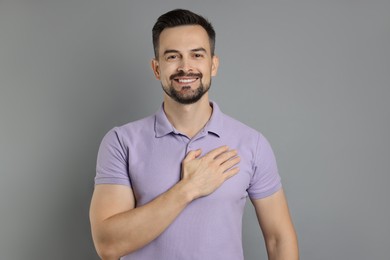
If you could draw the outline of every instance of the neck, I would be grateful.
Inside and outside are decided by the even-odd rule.
[[[212,113],[212,108],[210,105],[207,92],[199,101],[193,104],[185,105],[179,103],[173,100],[167,95],[164,96],[164,110],[167,117],[170,122],[177,130],[191,138],[197,134],[206,124],[210,118]]]

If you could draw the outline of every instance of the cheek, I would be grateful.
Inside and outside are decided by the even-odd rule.
[[[209,66],[206,70],[203,70],[203,78],[207,78],[205,79],[211,78],[212,75],[213,77],[213,72],[210,68]]]
[[[163,78],[167,78],[165,79],[169,80],[169,77],[174,74],[176,70],[175,69],[173,66],[167,66],[162,68],[161,67],[160,73],[160,77]]]

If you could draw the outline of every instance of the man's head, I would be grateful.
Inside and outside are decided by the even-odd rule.
[[[215,33],[209,22],[200,16],[185,10],[174,10],[161,16],[156,23],[153,29],[153,37],[155,45],[155,52],[156,57],[152,60],[152,68],[156,78],[161,81],[162,88],[166,94],[164,100],[173,100],[182,104],[194,104],[202,98],[207,99],[207,93],[211,85],[211,77],[216,75],[219,63],[218,58],[214,53]],[[212,36],[210,38],[210,31]]]
[[[159,56],[159,40],[161,32],[165,29],[179,26],[188,25],[198,25],[202,27],[207,32],[210,44],[211,55],[214,56],[215,46],[215,38],[216,36],[213,27],[209,21],[203,17],[188,10],[179,9],[175,9],[164,14],[159,17],[154,26],[152,30],[153,45],[154,49],[155,57],[157,60]]]

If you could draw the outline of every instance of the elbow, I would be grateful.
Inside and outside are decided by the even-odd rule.
[[[127,234],[126,237],[113,235],[113,232],[108,232],[106,227],[100,228],[95,228],[94,229],[92,225],[92,239],[97,253],[101,260],[117,260],[121,257],[128,254],[132,253],[139,248],[135,246],[135,242],[132,234]]]
[[[104,247],[100,246],[101,247],[96,247],[96,249],[97,253],[102,260],[118,260],[119,258],[120,257],[116,255],[114,251]]]
[[[102,260],[117,260],[124,255],[130,254],[131,253],[137,250],[137,248],[131,247],[130,249],[129,247],[123,248],[118,247],[118,243],[117,242],[103,241],[95,241],[95,248],[97,253]]]
[[[116,249],[111,243],[104,242],[100,241],[102,242],[95,242],[95,248],[97,253],[102,260],[118,260],[120,257],[117,250]]]

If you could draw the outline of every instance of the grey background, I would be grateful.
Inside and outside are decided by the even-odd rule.
[[[389,172],[390,162],[389,120],[390,74],[390,1],[111,1],[73,0],[67,1],[8,1],[0,0],[0,179],[0,259],[97,259],[91,240],[88,213],[93,186],[96,154],[101,138],[110,128],[152,114],[160,106],[162,99],[160,84],[154,80],[149,64],[152,57],[151,28],[159,15],[173,8],[188,8],[209,18],[217,31],[217,52],[221,60],[219,75],[213,80],[211,96],[225,112],[262,132],[270,141],[274,149],[300,243],[301,259],[388,259],[390,240]],[[245,213],[243,237],[246,259],[266,259],[266,253],[252,207],[249,203]]]

